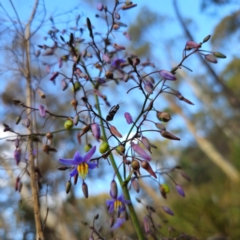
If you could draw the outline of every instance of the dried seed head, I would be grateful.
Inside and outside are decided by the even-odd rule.
[[[105,74],[105,77],[108,79],[113,79],[113,73],[111,71],[107,71]]]
[[[53,134],[51,132],[47,132],[49,133],[46,133],[46,136],[48,140],[52,140],[53,138]]]
[[[156,115],[159,120],[164,122],[168,122],[170,119],[171,121],[171,117],[169,113],[165,112],[159,112],[157,111]]]

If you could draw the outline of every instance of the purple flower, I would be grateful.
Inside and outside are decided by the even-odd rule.
[[[74,166],[73,170],[70,173],[70,177],[74,177],[77,173],[78,174],[84,179],[85,179],[88,173],[88,169],[93,169],[97,167],[97,163],[90,162],[91,158],[94,154],[96,150],[96,146],[95,145],[92,149],[87,152],[85,156],[82,157],[79,152],[76,152],[74,155],[73,159],[68,159],[60,158],[59,161],[60,163],[68,165]]]
[[[46,114],[46,111],[43,105],[39,105],[39,113],[41,116],[41,117],[45,118]]]
[[[166,80],[176,80],[177,78],[176,79],[175,75],[168,71],[164,70],[160,70],[159,73],[162,78]]]
[[[118,69],[121,68],[121,64],[125,63],[125,60],[123,59],[117,58],[118,59],[114,59],[111,63],[111,66]]]
[[[121,225],[127,220],[124,218],[117,218],[115,223],[114,224],[111,228],[111,230],[114,230],[120,227],[121,227]]]
[[[133,123],[132,116],[131,117],[130,113],[126,112],[125,114],[124,112],[124,117],[125,117],[128,124],[129,124]]]
[[[110,190],[110,195],[112,199],[110,200],[106,200],[106,205],[107,203],[108,210],[110,213],[114,211],[115,210],[119,212],[121,212],[125,210],[125,204],[130,204],[131,202],[130,200],[126,200],[123,195],[121,195],[118,197],[114,197],[111,191]]]

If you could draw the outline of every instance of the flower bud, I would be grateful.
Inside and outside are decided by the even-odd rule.
[[[179,140],[181,139],[177,137],[171,133],[165,130],[164,130],[159,133],[163,136],[162,137],[172,140]]]
[[[148,161],[152,160],[151,159],[151,155],[150,157],[138,144],[131,143],[131,145],[133,149],[139,156]]]
[[[88,187],[86,183],[84,181],[82,184],[82,191],[86,199],[87,197],[88,199]]]
[[[111,184],[110,190],[111,188],[110,192],[111,190],[111,195],[113,199],[116,199],[118,195],[118,190],[117,185],[115,180],[113,180],[112,179]]]
[[[79,115],[75,115],[75,116],[73,120],[75,126],[77,126],[79,119]]]
[[[165,112],[158,112],[158,110],[156,115],[159,120],[165,122],[169,122],[167,121],[171,120],[171,117],[169,113]]]
[[[177,79],[175,76],[175,74],[174,76],[171,72],[164,70],[160,70],[159,73],[162,78],[166,80],[173,80],[173,81]]]
[[[55,80],[59,74],[60,73],[56,72],[54,73],[53,73],[50,79],[51,82],[52,80],[55,84]]]
[[[14,151],[14,158],[15,160],[17,165],[19,165],[19,163],[21,159],[21,150],[22,149],[18,148]]]
[[[120,138],[122,138],[122,136],[114,126],[110,126],[110,132],[114,135]]]
[[[162,206],[162,208],[164,211],[164,212],[168,213],[168,214],[173,216],[174,214],[172,210],[168,207],[166,206]]]
[[[179,185],[178,184],[175,186],[178,193],[183,197],[185,197],[185,194],[183,188]]]
[[[43,105],[39,105],[39,113],[41,117],[45,118],[46,114],[46,111]]]
[[[153,88],[154,88],[152,83],[147,81],[144,85],[144,87],[145,91],[149,94],[152,94],[153,92]]]
[[[193,41],[187,41],[185,48],[185,50],[190,50],[194,48],[198,48],[202,46],[201,45]]]
[[[151,166],[148,161],[142,161],[141,163],[141,167],[145,169],[149,174],[156,178],[157,178],[157,177],[154,171],[152,170]]]
[[[16,139],[15,139],[14,143],[16,148],[19,148],[20,142],[19,138],[18,138]]]
[[[18,116],[16,120],[16,125],[18,125],[21,120],[21,116]]]
[[[211,54],[207,54],[204,56],[207,61],[213,63],[217,63],[218,62],[215,56]]]
[[[127,4],[122,6],[122,10],[127,10],[137,6],[137,4],[128,4],[124,3]]]
[[[203,43],[207,42],[211,37],[211,35],[206,36],[203,40]]]
[[[119,13],[115,12],[115,18],[118,20],[120,20],[121,17]]]
[[[68,84],[64,78],[61,82],[62,91],[66,90],[68,86]]]
[[[139,183],[136,177],[135,177],[131,179],[131,184],[136,192],[139,193],[140,189]]]
[[[78,184],[77,183],[79,174],[76,174],[74,177],[74,185]]]
[[[144,230],[147,235],[150,231],[150,221],[148,216],[145,216],[143,220],[144,226]]]
[[[213,55],[218,58],[225,58],[227,57],[223,54],[219,52],[213,52]]]
[[[100,137],[101,134],[99,125],[97,123],[93,123],[92,125],[91,123],[91,129],[94,137],[99,141]]]
[[[65,187],[66,190],[67,195],[68,194],[71,188],[71,184],[72,185],[70,180],[66,183],[66,189]]]
[[[130,113],[126,112],[125,114],[124,112],[124,116],[128,124],[129,124],[133,123],[132,116],[131,117]]]
[[[30,127],[31,123],[29,118],[28,117],[24,119],[24,124],[28,129]]]
[[[96,10],[102,11],[104,7],[102,3],[98,3],[96,7],[98,9]]]
[[[151,152],[151,145],[149,141],[146,137],[142,136],[141,141],[142,143],[149,152]]]

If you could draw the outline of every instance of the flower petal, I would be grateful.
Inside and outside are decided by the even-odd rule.
[[[91,150],[90,149],[84,157],[83,156],[83,161],[81,162],[87,162],[85,163],[89,162],[89,161],[94,154],[96,150],[96,146],[94,146]]]
[[[76,152],[75,153],[73,159],[77,164],[84,162],[84,161],[82,157],[78,151]]]
[[[77,174],[78,174],[77,168],[76,167],[70,172],[70,176],[73,177]]]
[[[89,162],[88,165],[89,169],[93,169],[97,167],[99,165],[97,163]]]
[[[78,163],[75,163],[77,162],[73,159],[61,159],[61,157],[58,161],[63,164],[70,165],[78,165]]]

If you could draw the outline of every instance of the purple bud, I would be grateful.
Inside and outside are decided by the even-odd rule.
[[[168,214],[173,216],[174,214],[172,210],[168,207],[166,206],[162,206],[162,208],[164,211],[164,212],[168,213]]]
[[[138,193],[140,190],[139,182],[138,181],[136,177],[134,177],[133,179],[132,177],[131,184],[136,192]]]
[[[183,197],[185,197],[185,194],[183,188],[179,185],[177,185],[175,186],[178,193]]]
[[[131,143],[131,145],[133,149],[139,156],[148,161],[152,160],[151,159],[151,157],[137,144]]]
[[[14,143],[16,148],[18,148],[20,143],[20,141],[17,137],[17,139],[15,139]]]
[[[61,82],[62,89],[63,91],[67,89],[68,85],[65,79],[64,78]]]
[[[82,184],[82,190],[85,197],[86,198],[88,198],[88,187],[86,183],[84,181]]]
[[[160,70],[159,73],[162,78],[166,80],[175,80],[178,78],[174,77],[176,76],[171,73],[171,72],[164,70]]]
[[[144,88],[148,94],[152,94],[153,92],[153,84],[152,83],[147,81],[146,83],[145,81]]]
[[[124,112],[124,116],[128,124],[134,123],[133,122],[132,118],[130,114],[131,113],[126,112],[125,114]]]
[[[208,62],[214,63],[217,63],[218,62],[215,56],[211,54],[207,54],[206,53],[205,58]]]
[[[99,125],[97,123],[93,123],[91,126],[92,132],[95,138],[98,140],[100,139],[100,136],[101,134]]]
[[[113,199],[116,199],[118,195],[118,190],[117,185],[115,180],[112,180],[111,183],[111,188],[110,186],[111,191],[110,189],[111,193],[110,195],[111,195]]]
[[[21,159],[21,150],[22,149],[18,148],[14,151],[14,157],[17,165],[19,165],[19,163]]]
[[[41,117],[45,118],[46,114],[46,111],[43,105],[39,105],[39,113],[41,116]]]
[[[126,38],[130,41],[131,41],[131,39],[130,35],[126,32],[123,33]]]
[[[55,83],[55,80],[59,74],[60,73],[57,72],[53,73],[50,79],[52,81]]]
[[[102,11],[103,9],[103,4],[102,3],[98,3],[96,7],[99,11]]]
[[[144,224],[144,227],[145,233],[149,233],[150,229],[150,225],[149,218],[148,216],[145,216],[143,220]]]
[[[110,62],[110,59],[108,55],[107,54],[103,54],[103,56],[102,57],[105,62],[108,63]]]
[[[151,152],[151,146],[149,141],[146,137],[142,136],[141,141],[148,151]]]

